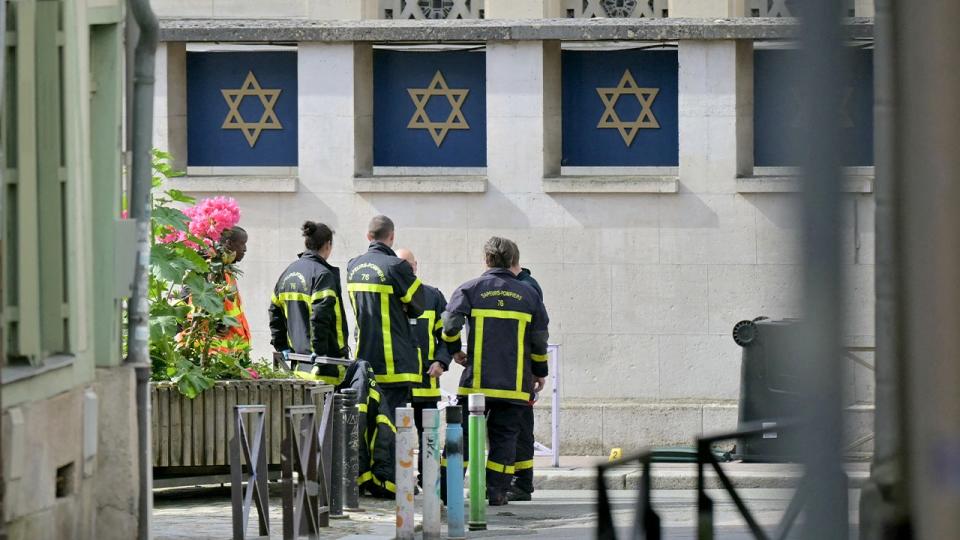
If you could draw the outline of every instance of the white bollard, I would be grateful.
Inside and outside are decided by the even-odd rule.
[[[422,476],[423,498],[423,540],[439,540],[441,536],[441,502],[440,467],[441,461],[440,438],[440,412],[436,409],[424,409],[422,414],[423,436],[421,449],[423,468]]]
[[[415,453],[417,443],[413,409],[409,406],[396,408],[396,425],[397,429],[395,461],[396,465],[396,540],[413,540],[415,536],[415,481],[417,469],[417,460]]]

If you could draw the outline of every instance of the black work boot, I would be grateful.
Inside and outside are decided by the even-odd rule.
[[[501,490],[493,489],[488,489],[487,493],[489,506],[500,506],[507,505],[509,500],[508,497],[507,492]]]
[[[532,494],[529,492],[513,484],[506,492],[508,500],[512,502],[517,501],[523,502],[524,501],[532,501]]]

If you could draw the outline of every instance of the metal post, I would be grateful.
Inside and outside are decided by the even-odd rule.
[[[799,145],[803,171],[803,256],[804,264],[803,311],[806,315],[797,347],[801,352],[805,368],[801,374],[807,405],[808,422],[804,423],[803,439],[806,443],[805,470],[814,492],[807,505],[803,537],[823,540],[849,537],[847,489],[847,478],[842,466],[843,439],[842,396],[844,385],[844,366],[841,339],[844,319],[842,315],[843,281],[841,258],[841,161],[847,141],[841,133],[840,124],[847,59],[843,46],[841,7],[837,0],[808,0],[798,4],[801,16],[799,82],[801,102],[810,105],[804,112]]]
[[[465,539],[464,508],[463,445],[462,410],[460,406],[449,406],[445,408],[446,420],[446,437],[445,448],[447,465],[446,470],[447,518],[448,540],[460,540]]]
[[[314,431],[314,423],[315,407],[310,405],[293,405],[285,407],[284,424],[286,435],[281,445],[283,506],[283,539],[292,540],[304,534],[316,539],[319,532],[319,510],[317,502],[318,487],[316,449],[317,438]]]
[[[552,404],[551,418],[552,428],[551,437],[552,465],[555,469],[559,467],[560,455],[560,392],[560,345],[551,345],[553,365],[550,367],[552,379]]]
[[[486,437],[485,400],[484,394],[475,393],[468,396],[469,417],[468,421],[469,441],[470,510],[470,517],[468,525],[470,531],[486,530],[486,507],[487,503],[486,490],[485,466],[486,458],[485,453]]]
[[[414,492],[417,459],[415,455],[416,444],[416,431],[412,407],[397,407],[395,416],[397,422],[396,461],[396,540],[412,540],[415,536]]]
[[[334,394],[333,414],[331,470],[330,516],[333,519],[343,518],[343,493],[344,471],[344,443],[343,394]]]
[[[344,423],[343,432],[345,441],[344,448],[343,493],[342,501],[345,510],[353,512],[363,511],[359,504],[359,486],[357,481],[359,476],[359,411],[357,401],[358,397],[356,389],[349,388],[342,391],[344,396],[343,407],[343,415]]]
[[[264,436],[266,405],[239,405],[234,408],[233,415],[234,435],[229,442],[229,450],[231,481],[233,540],[241,540],[245,538],[252,503],[256,503],[260,536],[269,536],[269,496],[267,482],[266,445]],[[243,487],[243,461],[245,457],[249,474],[245,491]],[[256,416],[255,427],[252,431],[248,423],[243,421],[246,415]],[[251,430],[253,434],[252,443],[250,437]]]
[[[319,513],[318,523],[320,527],[329,527],[330,511],[331,477],[333,411],[333,386],[322,384],[310,389],[311,397],[315,407],[315,429],[317,437],[318,478],[319,486],[318,501]]]
[[[421,449],[423,468],[422,486],[423,490],[423,540],[439,540],[441,534],[440,489],[440,411],[436,409],[424,409],[422,413],[423,437]]]

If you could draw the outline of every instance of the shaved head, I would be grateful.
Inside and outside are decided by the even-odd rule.
[[[397,257],[401,258],[409,263],[415,274],[416,274],[417,270],[417,261],[414,254],[410,249],[402,248],[396,251]]]

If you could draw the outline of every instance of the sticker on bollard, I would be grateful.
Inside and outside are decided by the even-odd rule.
[[[485,398],[483,394],[476,393],[468,396],[469,417],[468,421],[469,439],[470,510],[470,518],[468,524],[469,530],[473,531],[486,530],[486,507],[487,503],[485,466],[486,458],[485,453],[486,435]]]
[[[345,457],[342,477],[342,499],[343,509],[352,512],[362,512],[359,502],[359,485],[357,481],[359,474],[359,446],[360,442],[359,429],[359,418],[360,414],[357,403],[358,395],[355,389],[349,388],[342,391],[344,396],[343,407],[343,421],[344,451]]]
[[[413,540],[415,536],[414,490],[417,465],[415,450],[417,445],[414,418],[414,410],[410,407],[397,407],[396,412],[397,428],[396,451],[396,540]]]

